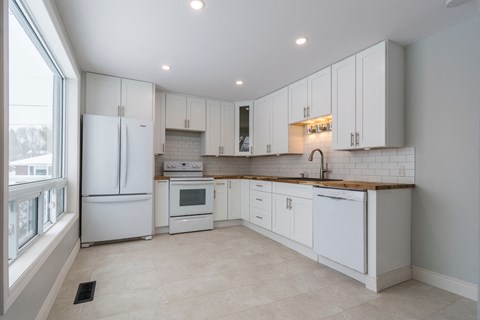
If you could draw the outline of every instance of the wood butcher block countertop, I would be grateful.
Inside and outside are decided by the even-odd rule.
[[[414,188],[415,184],[389,183],[354,181],[337,181],[299,180],[286,178],[282,177],[266,176],[240,175],[208,175],[216,179],[244,179],[259,180],[275,182],[281,182],[299,184],[308,185],[331,188],[360,190],[380,190],[397,189]],[[163,176],[155,176],[155,180],[167,180],[170,178]]]

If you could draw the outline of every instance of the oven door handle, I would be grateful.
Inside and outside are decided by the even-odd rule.
[[[201,185],[205,185],[207,186],[214,185],[214,181],[213,180],[211,181],[170,181],[170,185],[175,186],[184,186]]]

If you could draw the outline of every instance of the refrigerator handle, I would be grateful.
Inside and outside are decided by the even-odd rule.
[[[119,182],[120,176],[120,172],[119,174],[120,168],[120,159],[118,159],[118,152],[116,155],[114,152],[113,156],[116,161],[116,165],[115,168],[116,172],[115,187],[119,187],[119,186],[120,180]],[[120,123],[118,123],[117,128],[117,136],[115,148],[118,151],[120,147],[120,140],[121,142],[120,131],[121,133]]]
[[[124,150],[124,155],[125,153],[124,159],[125,163],[124,170],[124,178],[123,183],[125,188],[127,184],[128,168],[128,158],[127,160],[128,154],[128,127],[126,123],[125,125],[125,131]]]

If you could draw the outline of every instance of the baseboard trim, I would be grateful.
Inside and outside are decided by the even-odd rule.
[[[284,237],[273,232],[258,226],[247,221],[242,221],[243,226],[245,226],[285,246],[313,260],[318,262],[317,255],[312,249]]]
[[[40,309],[35,319],[36,320],[46,320],[54,303],[64,281],[79,251],[80,247],[80,239],[78,239],[64,265],[59,273],[57,278],[45,300]]]
[[[412,277],[412,266],[407,266],[402,268],[385,273],[376,277],[372,277],[367,275],[365,281],[366,288],[375,292],[379,292],[385,289],[401,283],[410,280]]]
[[[242,221],[240,219],[236,219],[234,220],[214,221],[214,228],[217,228],[230,227],[242,225]]]
[[[476,301],[478,301],[478,290],[477,285],[470,283],[451,277],[432,271],[418,267],[414,266],[413,269],[413,279],[414,279],[439,288],[459,295],[466,298]]]

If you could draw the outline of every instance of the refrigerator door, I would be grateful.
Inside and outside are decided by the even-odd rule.
[[[121,136],[120,179],[120,194],[151,194],[153,187],[153,125],[151,121],[145,120],[121,118]]]
[[[153,220],[152,195],[131,195],[114,196],[82,197],[82,228],[81,243],[88,243],[115,240],[146,236],[151,236],[153,232]]]
[[[119,173],[120,137],[120,118],[94,115],[83,115],[83,131],[82,192],[82,196],[95,195],[113,195],[119,193],[119,183],[120,177]]]

